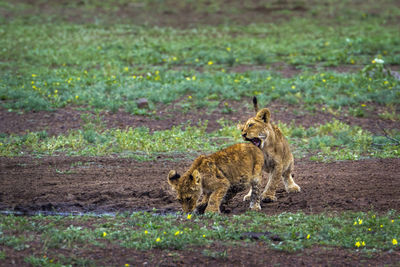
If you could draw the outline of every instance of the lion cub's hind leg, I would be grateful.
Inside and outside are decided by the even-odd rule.
[[[295,183],[291,174],[293,170],[293,168],[291,167],[283,173],[282,177],[284,184],[286,192],[290,193],[295,192],[300,192],[301,190],[299,186]]]

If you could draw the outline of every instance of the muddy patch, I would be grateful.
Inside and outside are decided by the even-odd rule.
[[[161,158],[156,161],[140,162],[134,160],[108,157],[87,158],[79,157],[52,157],[37,159],[26,157],[0,158],[0,209],[23,212],[42,211],[73,212],[90,212],[94,213],[148,211],[155,209],[164,212],[173,212],[180,211],[180,207],[167,183],[167,173],[172,169],[183,171],[190,166],[191,161],[175,162]],[[277,192],[278,201],[273,203],[262,203],[262,212],[269,214],[302,211],[306,213],[336,212],[351,210],[356,211],[365,211],[374,210],[381,212],[400,209],[400,200],[397,190],[400,186],[400,176],[397,172],[400,159],[372,159],[368,160],[349,162],[319,163],[302,160],[296,162],[295,180],[301,187],[301,193],[289,194],[284,191],[282,186]],[[242,202],[244,192],[234,198],[226,208],[227,213],[238,214],[247,211],[248,202]]]

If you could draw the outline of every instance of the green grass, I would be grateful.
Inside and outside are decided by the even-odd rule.
[[[293,252],[316,245],[325,246],[333,246],[362,251],[376,252],[400,249],[396,241],[400,241],[400,217],[397,212],[391,211],[386,214],[378,215],[372,212],[367,213],[359,212],[348,212],[334,215],[326,214],[307,215],[302,213],[283,213],[279,215],[269,216],[261,213],[249,212],[239,215],[230,216],[211,214],[201,216],[177,214],[161,216],[146,212],[141,212],[130,214],[122,214],[115,217],[93,217],[86,215],[82,217],[38,216],[28,217],[0,216],[0,244],[16,250],[30,250],[33,244],[40,250],[25,260],[32,264],[49,263],[49,260],[63,264],[66,259],[58,253],[79,248],[80,251],[88,251],[94,247],[102,247],[110,243],[114,246],[124,248],[133,248],[139,250],[147,250],[156,248],[181,250],[191,246],[203,247],[217,241],[222,241],[228,245],[238,244],[244,242],[253,242],[252,236],[257,235],[271,249]],[[224,257],[223,253],[216,254],[212,251],[206,249],[203,254],[215,257]]]
[[[173,127],[169,130],[150,132],[148,128],[108,129],[103,128],[102,124],[86,123],[82,130],[72,130],[67,135],[48,136],[46,132],[30,132],[23,136],[11,135],[0,135],[0,156],[9,156],[29,155],[33,156],[65,154],[72,156],[93,156],[116,155],[123,157],[133,157],[139,160],[149,160],[160,154],[164,154],[168,157],[174,157],[174,153],[184,153],[193,156],[200,153],[210,153],[232,144],[243,141],[235,125],[225,121],[220,121],[221,129],[211,133],[206,132],[207,122],[194,126],[188,124],[177,127]],[[277,123],[289,141],[296,158],[300,158],[308,155],[314,160],[324,161],[341,160],[357,160],[363,158],[394,158],[400,156],[400,146],[388,137],[375,135],[357,126],[350,126],[337,120],[335,120],[319,126],[307,128],[293,124]],[[400,131],[389,132],[393,138],[400,140]]]
[[[183,105],[196,107],[215,105],[216,101],[231,99],[239,100],[246,96],[258,95],[265,103],[278,99],[291,104],[304,103],[311,108],[317,103],[336,108],[370,102],[390,105],[399,104],[400,82],[389,75],[376,75],[368,77],[369,71],[350,74],[326,73],[321,68],[328,66],[350,66],[357,65],[360,70],[377,58],[382,58],[387,66],[400,63],[400,31],[397,25],[389,22],[400,15],[400,8],[393,5],[394,1],[384,1],[385,9],[378,14],[368,15],[370,11],[380,9],[381,4],[369,2],[364,4],[362,10],[349,4],[328,2],[314,5],[309,12],[313,14],[273,23],[261,23],[245,25],[229,24],[214,26],[200,24],[193,28],[186,29],[133,24],[125,19],[109,27],[105,18],[98,18],[97,23],[74,23],[60,14],[59,19],[51,17],[22,15],[29,11],[34,13],[37,7],[26,4],[1,1],[0,6],[11,11],[12,16],[0,27],[0,100],[0,105],[11,110],[49,110],[66,106],[81,106],[116,112],[120,108],[134,114],[149,114],[148,110],[140,110],[135,103],[138,98],[145,97],[150,100],[150,111],[156,110],[158,103],[170,103],[188,95],[193,97],[191,101],[183,101]],[[99,8],[107,15],[125,8],[126,1],[110,4],[96,1],[86,1],[81,5],[69,4],[76,14],[95,12]],[[286,79],[266,69],[276,62],[288,64],[304,72]],[[232,3],[228,9],[217,1],[211,11],[206,3],[197,3],[197,13],[207,11],[213,14],[222,10],[240,13],[238,3]],[[156,13],[171,9],[167,3],[149,1],[138,5],[139,9]],[[240,73],[233,72],[231,66],[264,66],[265,70]],[[49,3],[49,12],[65,9],[64,5]],[[324,24],[316,14],[334,12],[339,12],[334,16],[324,17]],[[188,5],[183,2],[174,6],[176,12]],[[251,8],[254,3],[244,3],[244,7]],[[289,3],[289,9],[297,3]]]

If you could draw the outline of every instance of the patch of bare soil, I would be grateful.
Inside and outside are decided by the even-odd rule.
[[[173,168],[183,173],[192,163],[188,161],[176,162],[160,158],[156,161],[146,162],[138,162],[134,160],[108,157],[100,158],[66,157],[61,156],[36,159],[27,157],[9,158],[0,158],[0,209],[26,212],[33,211],[116,212],[158,209],[163,212],[175,212],[181,209],[167,183],[167,173]],[[385,212],[392,209],[400,210],[400,200],[398,189],[400,185],[400,176],[397,171],[400,159],[373,159],[369,160],[346,162],[320,163],[301,160],[296,163],[295,180],[301,187],[303,192],[296,194],[287,194],[282,187],[277,191],[278,202],[262,204],[263,212],[267,214],[302,211],[308,213],[330,212],[351,210],[356,211],[370,211]],[[241,213],[247,210],[248,203],[241,202],[244,192],[233,199],[226,211],[235,214]]]

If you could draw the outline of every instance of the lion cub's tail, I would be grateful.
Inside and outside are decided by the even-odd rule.
[[[257,113],[259,108],[258,107],[258,103],[257,98],[255,95],[253,98],[253,104],[255,111],[255,113]]]

